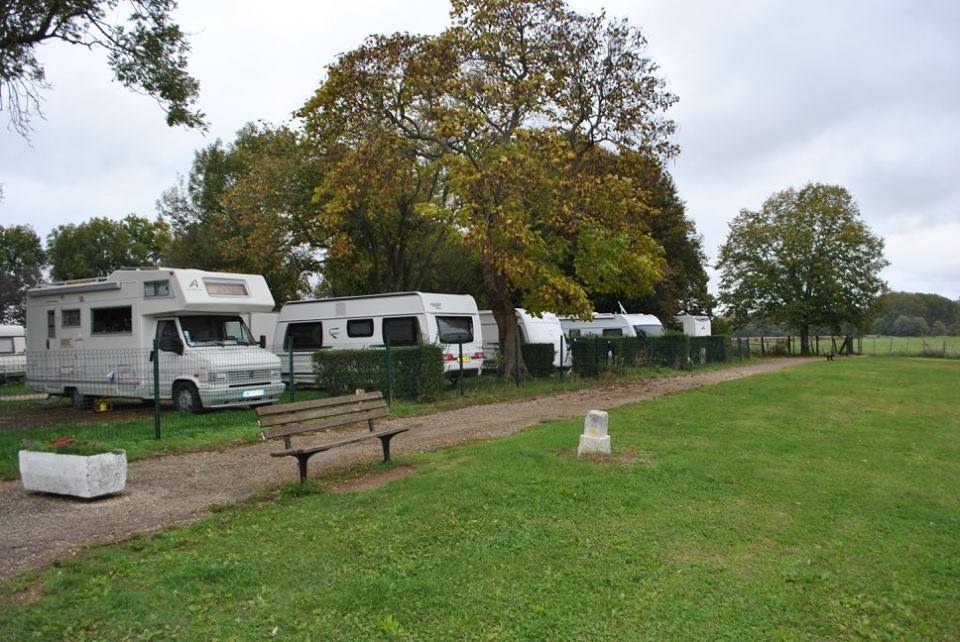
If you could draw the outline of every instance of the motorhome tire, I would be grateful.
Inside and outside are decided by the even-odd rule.
[[[74,408],[82,409],[91,408],[93,400],[90,396],[80,393],[78,389],[74,388],[70,388],[70,394]]]
[[[196,387],[194,384],[187,382],[180,382],[174,385],[173,394],[174,407],[177,411],[194,413],[202,410],[202,402]]]

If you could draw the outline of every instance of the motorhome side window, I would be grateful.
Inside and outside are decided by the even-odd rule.
[[[92,315],[91,334],[120,334],[132,332],[132,308],[129,306],[120,307],[100,308],[92,310]]]
[[[0,354],[10,354],[14,353],[14,339],[11,337],[0,337]]]
[[[384,319],[382,324],[383,336],[385,341],[389,340],[390,345],[395,347],[412,346],[419,344],[419,324],[416,317],[397,317],[393,318]]]
[[[468,343],[473,341],[473,321],[471,317],[437,316],[437,323],[440,342],[449,344],[460,343]]]
[[[169,280],[160,280],[158,281],[150,281],[144,283],[144,296],[145,298],[169,296],[170,292],[169,287]]]
[[[361,337],[369,337],[373,336],[374,328],[374,324],[372,319],[353,319],[347,321],[347,335],[352,338]]]
[[[607,329],[603,329],[602,336],[607,337],[623,337],[623,330],[619,328]]]
[[[70,309],[61,311],[61,326],[65,328],[70,327],[80,327],[81,323],[81,314],[79,309]]]
[[[47,332],[48,339],[56,338],[56,314],[54,310],[47,310],[47,320],[48,334]]]
[[[314,350],[322,348],[323,336],[323,331],[322,322],[308,322],[304,323],[292,323],[288,325],[284,347],[289,346],[291,341],[293,350]]]

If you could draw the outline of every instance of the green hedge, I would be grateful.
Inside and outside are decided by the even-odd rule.
[[[658,337],[644,338],[645,360],[649,364],[681,369],[692,369],[702,365],[727,361],[730,357],[729,338],[723,335],[692,337],[680,334],[671,334]]]
[[[525,343],[521,345],[521,353],[528,372],[533,377],[548,377],[554,372],[554,366],[555,346],[551,343]]]
[[[318,351],[313,354],[313,364],[318,386],[333,393],[350,393],[359,388],[382,391],[386,396],[389,391],[386,362],[386,349],[370,349],[354,350],[328,350]],[[414,347],[390,348],[393,397],[397,398],[428,399],[436,396],[444,388],[443,349],[437,345],[422,345]]]
[[[593,377],[604,371],[625,367],[634,367],[640,363],[640,346],[636,337],[582,337],[575,340],[569,345],[573,359],[573,371],[580,376]]]

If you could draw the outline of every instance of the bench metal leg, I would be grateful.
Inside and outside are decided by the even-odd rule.
[[[383,451],[383,462],[390,462],[390,441],[394,435],[384,435],[386,436],[377,437],[380,439]]]
[[[295,455],[297,459],[298,463],[300,482],[303,483],[307,480],[307,464],[309,459],[312,455],[312,453],[308,454],[303,454]]]

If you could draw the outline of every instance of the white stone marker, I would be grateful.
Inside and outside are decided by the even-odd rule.
[[[589,453],[610,454],[611,450],[610,443],[610,437],[607,433],[608,425],[608,412],[597,410],[591,410],[586,414],[584,425],[584,432],[580,437],[578,452],[578,456]]]

